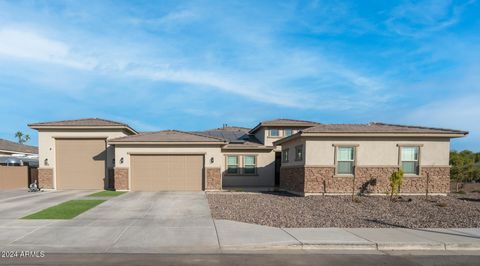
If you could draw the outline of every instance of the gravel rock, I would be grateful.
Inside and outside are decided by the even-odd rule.
[[[480,193],[473,193],[465,195],[453,194],[446,196],[430,196],[428,201],[422,196],[405,196],[393,202],[386,196],[358,196],[356,202],[352,201],[351,196],[316,196],[300,197],[285,193],[221,193],[208,193],[207,196],[212,214],[215,219],[225,219],[277,227],[297,227],[301,228],[324,227],[340,227],[347,228],[368,227],[373,228],[386,227],[431,228],[472,227],[480,227]]]

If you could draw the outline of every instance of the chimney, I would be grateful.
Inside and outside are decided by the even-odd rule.
[[[224,130],[227,126],[228,126],[225,122],[223,125]]]

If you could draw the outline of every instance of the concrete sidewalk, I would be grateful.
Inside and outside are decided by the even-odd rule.
[[[39,221],[35,226],[29,221],[22,220],[23,224],[17,224],[7,230],[6,225],[0,226],[2,230],[0,239],[5,240],[9,238],[14,241],[0,243],[0,249],[5,251],[16,250],[40,250],[50,253],[115,253],[200,254],[215,254],[237,252],[250,252],[280,250],[307,250],[311,252],[325,250],[364,251],[411,251],[415,250],[432,251],[457,251],[480,250],[480,228],[460,229],[413,229],[391,228],[357,228],[353,229],[331,228],[281,228],[269,227],[226,220],[214,220],[214,229],[204,225],[181,227],[172,226],[166,227],[154,223],[150,224],[138,220],[134,224],[124,223],[107,223],[96,221],[85,223],[81,220],[59,221]],[[23,235],[16,240],[18,234]]]
[[[353,250],[380,250],[384,251],[393,250],[480,250],[480,228],[459,229],[415,229],[391,228],[276,228],[224,220],[215,220],[220,245],[223,250],[248,249],[312,249]]]

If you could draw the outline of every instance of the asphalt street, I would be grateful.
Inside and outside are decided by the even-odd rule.
[[[110,254],[47,254],[42,258],[4,258],[0,259],[0,265],[80,265],[84,266],[93,265],[206,265],[227,265],[231,266],[242,265],[273,265],[277,266],[290,265],[354,265],[358,266],[387,265],[391,266],[402,265],[421,265],[425,266],[434,265],[479,265],[480,259],[480,254],[427,254],[418,254],[414,255],[408,254],[395,255],[383,253],[384,254],[310,254],[306,253],[298,254],[290,254],[193,254],[189,255],[183,254]]]

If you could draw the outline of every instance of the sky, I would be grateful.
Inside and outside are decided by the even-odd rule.
[[[14,140],[14,133],[19,130],[32,136],[31,144],[37,144],[37,133],[27,127],[28,123],[58,120],[97,117],[124,122],[141,132],[166,129],[199,130],[220,127],[224,124],[253,128],[259,121],[277,118],[311,120],[323,123],[357,123],[380,122],[459,129],[469,131],[469,137],[452,140],[452,149],[480,151],[480,15],[480,2],[475,0],[458,1],[194,1],[0,1],[0,138]]]

